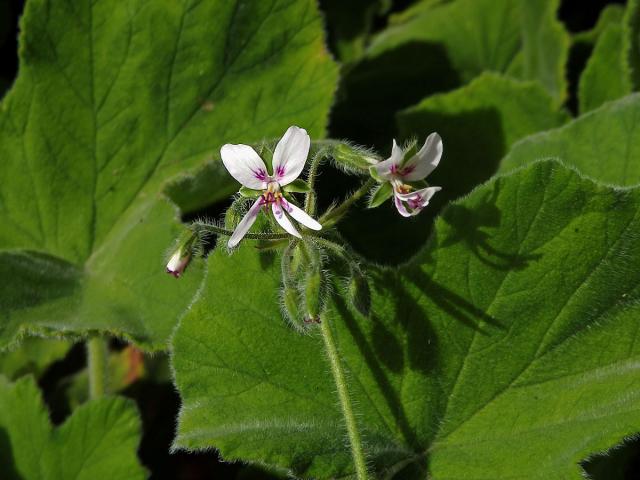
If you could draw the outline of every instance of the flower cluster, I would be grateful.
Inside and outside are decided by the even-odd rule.
[[[232,231],[210,223],[198,224],[198,231],[191,231],[170,257],[166,267],[166,271],[177,278],[183,273],[200,242],[202,231],[228,236],[227,248],[234,249],[246,236],[267,241],[281,241],[288,236],[293,237],[283,257],[283,265],[292,263],[285,258],[302,258],[303,270],[283,271],[286,294],[283,301],[288,311],[295,310],[294,305],[302,297],[306,298],[304,318],[316,318],[319,310],[310,291],[321,291],[323,288],[311,288],[312,282],[323,284],[323,249],[327,249],[348,266],[350,279],[347,289],[352,292],[361,312],[367,312],[368,285],[358,263],[348,249],[329,239],[333,227],[360,197],[370,192],[369,208],[376,207],[390,198],[402,217],[411,217],[422,211],[440,187],[426,185],[425,178],[437,167],[443,152],[443,142],[437,133],[430,134],[419,151],[413,143],[402,149],[393,139],[391,156],[381,162],[372,152],[341,142],[325,141],[315,154],[309,173],[308,183],[299,178],[305,168],[311,147],[310,137],[302,127],[290,126],[271,153],[271,169],[252,146],[240,144],[224,144],[220,151],[222,161],[229,174],[241,184],[240,193],[243,197],[252,197],[254,201]],[[333,159],[343,170],[372,177],[340,205],[331,208],[316,220],[313,185],[322,156]],[[249,233],[261,212],[271,219],[286,233]],[[294,196],[296,192],[306,194],[305,208],[298,207]],[[259,150],[268,158],[271,150]],[[298,318],[298,313],[287,316]],[[315,273],[311,275],[311,264]],[[294,277],[300,279],[292,283]]]

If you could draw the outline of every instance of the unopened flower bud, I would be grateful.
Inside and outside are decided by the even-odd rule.
[[[178,247],[171,256],[166,266],[166,272],[172,275],[176,278],[180,277],[186,268],[192,257],[194,244],[197,238],[196,234],[192,232],[188,232],[188,238],[180,243]]]

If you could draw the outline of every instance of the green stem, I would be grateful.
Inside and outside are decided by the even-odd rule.
[[[352,194],[341,204],[335,208],[326,212],[320,217],[319,222],[324,226],[331,226],[338,222],[347,212],[351,206],[367,194],[377,181],[371,178]]]
[[[304,211],[311,215],[315,216],[316,205],[315,182],[319,168],[322,162],[327,155],[328,149],[325,147],[317,152],[312,161],[307,178],[310,191],[306,194],[305,198]]]
[[[91,400],[102,396],[108,393],[108,374],[107,367],[108,355],[107,340],[98,336],[90,338],[86,343],[87,349],[87,358],[89,378],[89,396]]]
[[[219,226],[200,221],[195,221],[191,224],[204,232],[217,234],[218,235],[231,236],[233,232]],[[253,233],[249,232],[244,235],[244,238],[264,240],[281,240],[290,238],[290,234],[286,233]]]
[[[342,412],[346,421],[347,431],[350,443],[352,455],[356,471],[357,480],[368,480],[368,473],[360,435],[357,426],[346,382],[344,371],[342,367],[331,329],[329,323],[325,317],[321,321],[321,329],[327,355],[330,361],[332,372],[337,389]]]

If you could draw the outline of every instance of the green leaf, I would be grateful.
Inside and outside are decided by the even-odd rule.
[[[583,173],[597,180],[616,185],[635,185],[640,183],[640,164],[636,161],[640,154],[640,94],[634,94],[615,102],[611,102],[575,120],[560,128],[530,136],[517,143],[502,162],[501,171],[508,171],[535,160],[546,158],[559,158],[578,169]]]
[[[240,186],[239,193],[244,197],[251,198],[255,198],[261,195],[262,193],[261,191],[257,190],[250,189],[246,187],[242,186],[241,188]]]
[[[368,208],[375,208],[379,206],[389,199],[393,194],[393,188],[390,182],[384,182],[376,187],[375,190],[373,190],[368,202]],[[371,172],[378,172],[372,168]]]
[[[523,67],[523,74],[526,79],[538,80],[560,105],[567,97],[568,83],[566,78],[565,69],[569,54],[570,37],[563,25],[557,18],[557,13],[561,0],[545,0],[531,1],[525,0],[520,2],[521,6]]]
[[[191,262],[188,275],[178,281],[163,273],[165,249],[180,231],[179,212],[163,195],[163,185],[176,175],[218,157],[218,148],[225,142],[245,142],[279,136],[293,123],[302,125],[314,136],[323,135],[336,81],[336,68],[324,49],[322,25],[315,1],[231,2],[219,0],[104,1],[100,2],[28,0],[21,22],[19,78],[0,106],[0,182],[2,189],[0,196],[0,268],[5,278],[12,278],[10,292],[0,292],[0,348],[22,331],[78,333],[100,330],[128,338],[149,349],[164,348],[177,318],[189,304],[202,276],[202,262]],[[227,174],[212,193],[194,187],[182,201],[189,209],[224,198],[235,181]]]
[[[0,468],[4,478],[15,480],[67,480],[71,478],[91,480],[110,479],[142,479],[146,477],[145,471],[138,461],[136,454],[140,437],[140,422],[134,403],[121,397],[107,397],[92,401],[80,407],[59,427],[52,426],[36,385],[31,377],[26,377],[13,384],[0,383]]]
[[[578,93],[579,99],[579,109],[581,114],[593,110],[608,101],[620,98],[632,92],[631,80],[623,71],[623,61],[624,57],[622,49],[624,33],[622,25],[611,24],[606,27],[599,37],[592,54],[580,78]]]
[[[432,93],[452,90],[469,81],[486,70],[502,72],[508,70],[520,50],[521,38],[519,0],[458,0],[454,2],[435,2],[428,0],[425,8],[414,7],[415,14],[393,24],[374,37],[364,56],[356,63],[345,66],[331,121],[331,137],[347,138],[365,145],[373,145],[381,151],[387,151],[390,138],[395,134],[395,115],[397,111],[415,104]]]
[[[310,191],[310,187],[307,182],[301,179],[296,179],[291,183],[287,185],[283,188],[286,192],[299,193],[306,193]]]
[[[640,67],[640,55],[634,45],[640,33],[640,2],[634,0],[628,4],[624,18],[618,23],[611,22],[603,28],[599,35],[592,54],[580,78],[578,92],[580,112],[585,113],[598,107],[610,100],[618,99],[634,91],[639,86],[634,84],[634,70]]]
[[[46,339],[34,337],[27,337],[19,344],[19,348],[13,350],[0,353],[0,374],[12,380],[30,373],[37,377],[41,376],[44,372],[52,363],[65,357],[73,343],[64,340]]]
[[[444,51],[454,69],[465,83],[486,70],[502,72],[507,69],[520,49],[521,36],[520,21],[520,0],[461,0],[433,4],[433,0],[427,0],[428,8],[424,8],[418,15],[408,16],[408,20],[391,26],[375,37],[367,53],[368,57],[377,56],[408,43],[419,42],[426,46],[432,44]],[[414,68],[414,64],[406,63],[405,68]],[[438,74],[434,68],[433,75]]]
[[[625,6],[618,4],[608,4],[601,10],[600,15],[596,24],[592,29],[574,34],[572,39],[574,43],[582,43],[594,46],[599,37],[604,31],[609,26],[613,24],[621,24],[625,13]]]
[[[334,296],[323,322],[330,322],[370,468],[376,472],[375,478],[434,479],[582,478],[578,462],[590,454],[607,448],[640,429],[640,392],[637,381],[640,343],[636,342],[640,294],[640,190],[618,190],[596,184],[555,162],[541,162],[481,186],[466,198],[451,205],[438,221],[430,244],[414,261],[399,270],[367,268],[373,281],[371,318],[361,317],[340,298]],[[172,361],[183,402],[175,447],[192,449],[219,448],[225,458],[267,463],[289,468],[297,475],[322,479],[353,474],[351,454],[345,446],[345,426],[318,331],[302,336],[286,326],[281,316],[277,292],[280,285],[278,261],[265,262],[253,248],[243,248],[231,257],[220,250],[210,256],[207,277],[201,296],[181,322],[174,337]]]

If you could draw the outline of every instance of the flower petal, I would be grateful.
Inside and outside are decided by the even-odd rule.
[[[441,187],[434,186],[436,187],[429,187],[405,194],[394,192],[394,200],[396,207],[401,215],[406,217],[418,215],[428,204],[433,195],[441,189]],[[405,207],[405,202],[407,203],[409,208]]]
[[[413,216],[408,211],[404,205],[401,199],[396,195],[394,197],[394,203],[399,213],[404,217],[408,217]]]
[[[239,223],[235,229],[228,242],[228,248],[234,248],[246,234],[255,221],[264,202],[262,196],[255,201],[255,202]]]
[[[423,189],[408,193],[404,194],[395,192],[395,196],[399,198],[403,201],[408,201],[415,198],[417,196],[421,197],[421,202],[426,206],[435,193],[441,190],[442,188],[438,186],[433,186],[431,187],[427,187]]]
[[[425,178],[437,167],[443,152],[443,143],[441,137],[435,132],[428,136],[423,146],[416,155],[407,161],[403,168],[406,173],[401,176],[405,181],[417,181]]]
[[[285,133],[277,145],[274,152],[272,161],[273,171],[273,175],[276,180],[282,186],[289,184],[299,176],[303,169],[309,152],[310,144],[310,137],[305,130],[296,126],[291,126]]]
[[[403,157],[403,152],[394,139],[393,143],[391,156],[387,159],[372,166],[376,171],[381,179],[386,180],[390,180],[393,176],[395,169],[392,167],[398,167],[402,161]]]
[[[310,216],[303,210],[296,206],[288,202],[283,202],[283,206],[286,211],[298,222],[308,228],[317,231],[322,229],[322,225]]]
[[[288,233],[298,238],[302,238],[300,234],[293,225],[289,219],[285,214],[283,210],[277,202],[272,203],[272,210],[275,218],[279,225]]]
[[[264,162],[251,146],[239,144],[237,145],[231,144],[224,144],[220,151],[222,160],[225,167],[234,178],[245,187],[256,190],[265,188],[268,178],[268,173]]]

